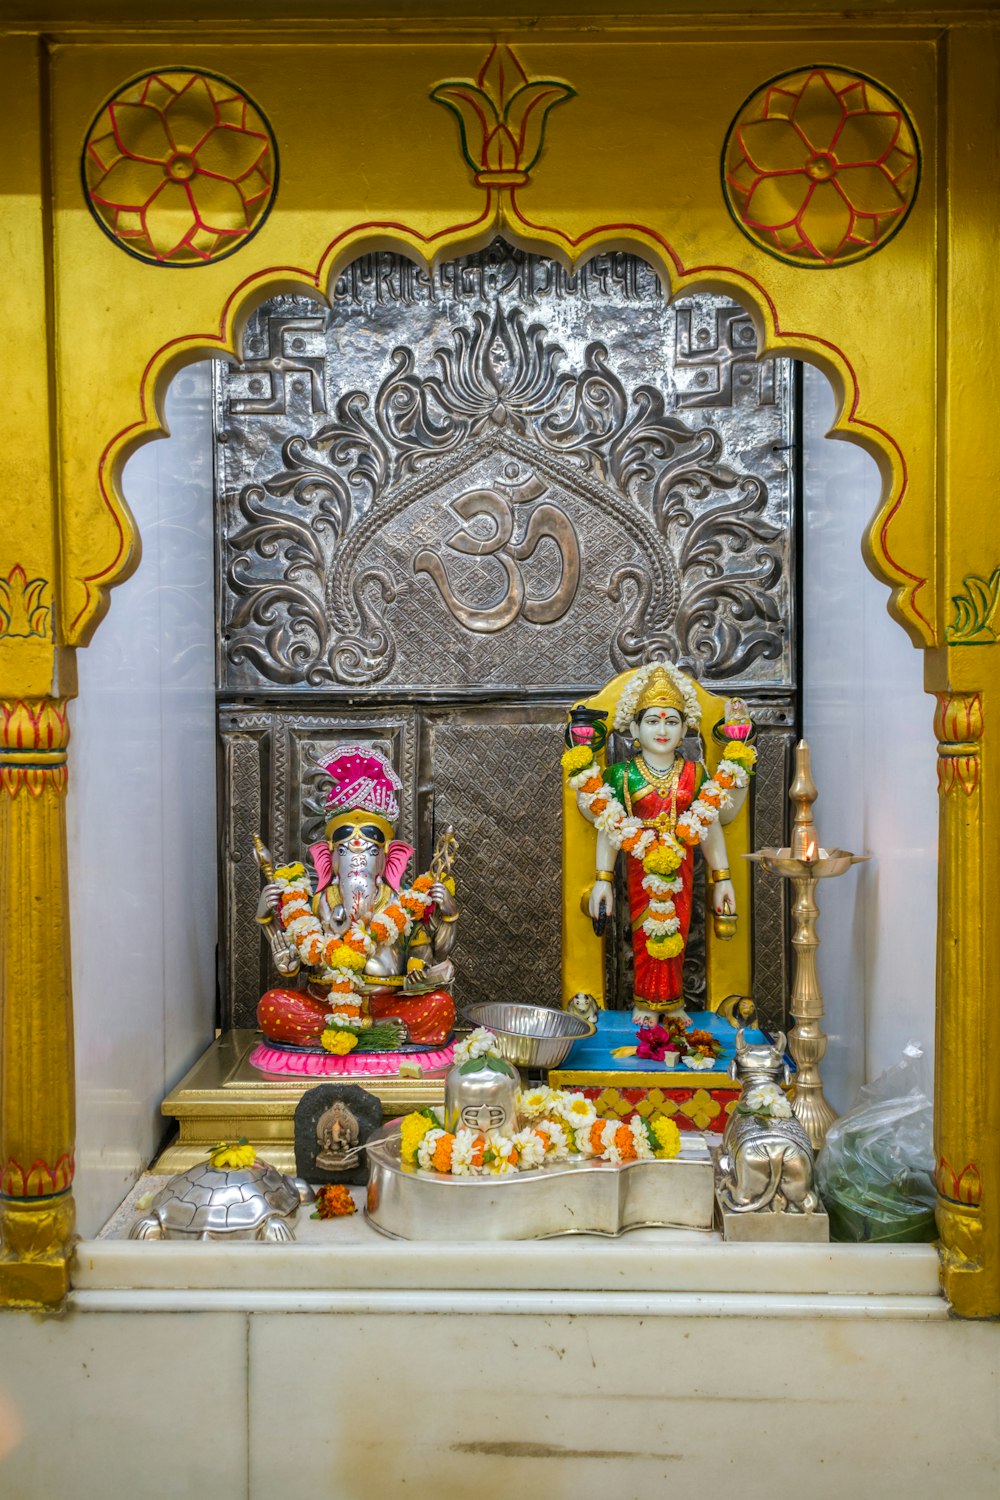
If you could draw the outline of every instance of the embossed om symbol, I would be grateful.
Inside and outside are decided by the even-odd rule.
[[[557,505],[546,501],[531,512],[522,537],[514,542],[515,506],[539,499],[548,488],[534,476],[520,486],[510,488],[510,497],[498,489],[477,488],[461,495],[451,502],[451,508],[466,524],[485,517],[493,526],[488,536],[477,535],[468,524],[459,527],[443,545],[453,552],[469,556],[495,557],[505,571],[508,588],[499,602],[482,608],[457,598],[446,565],[435,551],[424,548],[413,558],[413,574],[426,573],[432,578],[452,615],[469,630],[485,633],[500,631],[521,617],[534,624],[550,624],[560,619],[570,608],[578,590],[580,578],[580,554],[578,540],[568,517]],[[555,590],[543,597],[529,598],[521,567],[546,539],[553,541],[560,555],[561,571]]]

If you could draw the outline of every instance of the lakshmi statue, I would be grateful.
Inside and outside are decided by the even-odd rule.
[[[580,811],[597,829],[595,877],[587,907],[599,931],[614,907],[613,872],[619,849],[627,854],[627,885],[633,942],[636,1019],[643,1020],[666,1013],[684,1022],[683,966],[693,906],[694,848],[703,847],[711,889],[710,903],[719,937],[735,932],[736,900],[727,859],[724,826],[737,816],[745,800],[757,753],[749,741],[753,728],[740,699],[727,704],[726,721],[715,729],[726,748],[713,777],[702,759],[686,759],[682,747],[686,735],[700,729],[701,710],[693,682],[669,662],[639,668],[626,682],[614,710],[613,728],[632,737],[633,755],[602,768],[595,757],[605,729],[583,710],[574,710],[568,735],[572,745],[563,758]]]
[[[257,857],[265,878],[256,918],[266,928],[276,968],[285,979],[307,970],[306,990],[271,989],[262,996],[257,1009],[258,1023],[269,1041],[345,1055],[352,1050],[389,1050],[407,1041],[432,1045],[445,1043],[454,1025],[455,1006],[446,986],[453,981],[452,949],[458,912],[451,869],[457,844],[449,828],[438,842],[431,870],[404,887],[403,876],[415,850],[395,837],[401,783],[388,759],[369,746],[350,746],[323,766],[332,781],[326,800],[325,838],[309,847],[316,878],[314,885],[301,863],[271,869],[269,852],[257,841]]]

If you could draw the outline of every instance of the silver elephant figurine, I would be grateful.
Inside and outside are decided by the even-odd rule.
[[[737,1213],[774,1213],[813,1214],[822,1207],[814,1188],[814,1155],[807,1134],[793,1114],[781,1088],[790,1081],[791,1073],[784,1060],[786,1038],[782,1032],[771,1042],[747,1044],[742,1026],[737,1033],[734,1061],[730,1065],[730,1076],[741,1084],[741,1096],[725,1128],[718,1165],[718,1199],[725,1210]]]

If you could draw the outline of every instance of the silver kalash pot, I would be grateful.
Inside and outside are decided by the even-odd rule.
[[[479,1131],[499,1131],[506,1135],[514,1134],[519,1128],[517,1102],[520,1080],[517,1069],[496,1053],[492,1052],[454,1066],[447,1076],[445,1090],[445,1128],[454,1133],[460,1126]]]

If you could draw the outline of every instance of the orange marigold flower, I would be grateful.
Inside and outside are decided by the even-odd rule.
[[[591,1125],[590,1132],[590,1145],[595,1154],[602,1150],[602,1135],[606,1121],[602,1120],[597,1120]]]
[[[700,794],[701,799],[710,806],[717,807],[721,804],[721,797],[719,793],[709,788],[704,788]]]
[[[316,1197],[316,1205],[313,1217],[324,1219],[350,1215],[356,1212],[356,1206],[348,1188],[341,1184],[331,1184],[319,1188]]]
[[[412,888],[420,892],[427,892],[434,882],[431,876],[427,874],[422,874],[413,881]]]
[[[699,843],[699,831],[689,824],[682,825],[684,826],[679,825],[676,831],[678,837],[687,845],[693,847]]]
[[[608,807],[608,799],[598,797],[590,804],[590,811],[595,817],[600,815]]]
[[[400,898],[400,903],[407,912],[414,916],[419,916],[423,913],[426,903],[420,896],[415,896],[408,892],[402,894]]]
[[[630,853],[637,845],[639,841],[640,835],[634,834],[623,839],[622,846],[626,853]]]
[[[444,1173],[451,1173],[452,1159],[455,1137],[451,1134],[444,1134],[438,1139],[433,1153],[432,1164],[435,1170]]]
[[[588,779],[580,789],[586,793],[596,792],[600,790],[604,782],[599,774]]]
[[[728,790],[734,785],[734,778],[727,772],[718,771],[714,779],[721,788]]]
[[[389,906],[385,909],[384,916],[393,922],[400,929],[406,925],[406,914],[402,908],[394,903]]]
[[[390,925],[380,915],[372,921],[370,930],[372,938],[378,943],[384,943],[389,941],[396,936]]]
[[[471,1156],[471,1165],[478,1168],[483,1166],[485,1147],[486,1143],[484,1135],[480,1134],[476,1139],[473,1145]]]

